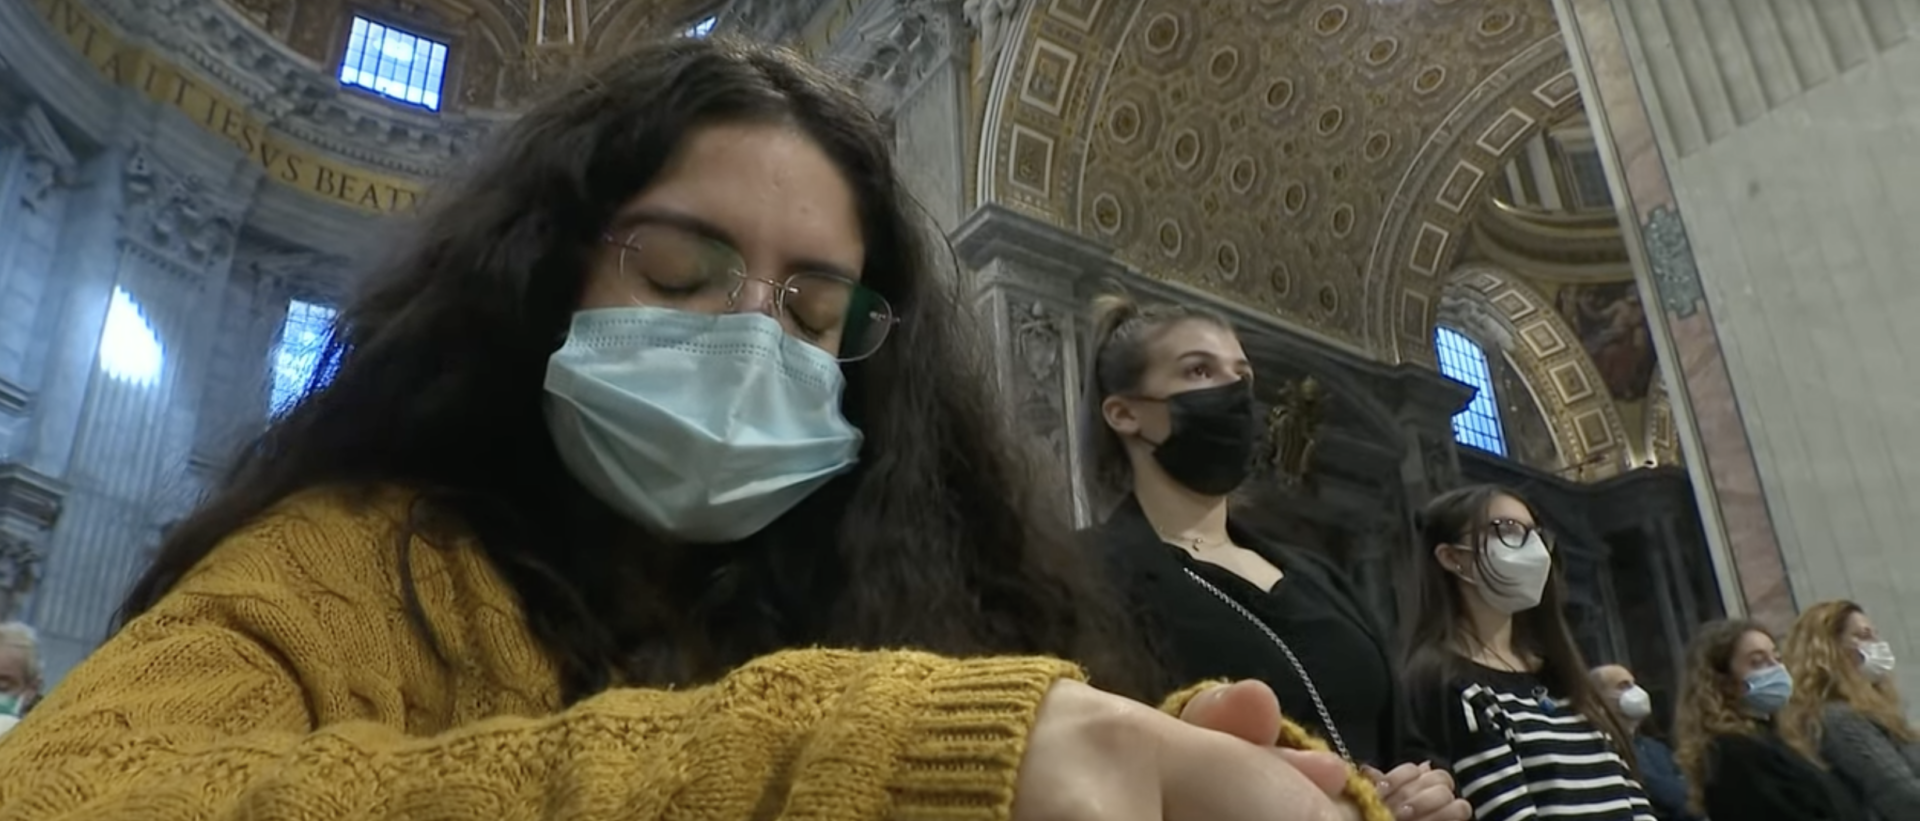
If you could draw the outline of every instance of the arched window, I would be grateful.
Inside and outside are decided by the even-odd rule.
[[[1438,327],[1436,331],[1435,344],[1441,370],[1446,376],[1475,388],[1475,393],[1470,403],[1453,417],[1452,423],[1457,442],[1502,456],[1507,454],[1498,406],[1494,394],[1491,373],[1486,354],[1479,345],[1461,333],[1446,327]]]
[[[289,409],[306,394],[319,366],[337,310],[325,305],[293,299],[289,305],[280,336],[272,354],[270,408],[276,416]]]
[[[126,290],[117,286],[112,292],[98,350],[99,365],[108,376],[123,382],[140,387],[152,387],[158,384],[162,373],[165,352],[157,334],[142,308]]]

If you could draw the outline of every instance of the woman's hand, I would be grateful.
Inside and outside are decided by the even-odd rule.
[[[1374,782],[1383,802],[1399,821],[1467,821],[1473,816],[1469,802],[1455,796],[1453,779],[1445,769],[1433,769],[1428,763],[1404,764],[1385,774],[1370,767],[1364,769],[1364,774]]]
[[[1331,797],[1340,798],[1345,792],[1348,764],[1335,753],[1275,748],[1275,741],[1279,736],[1283,716],[1276,696],[1268,686],[1256,680],[1244,680],[1233,684],[1217,687],[1195,696],[1182,710],[1181,720],[1196,726],[1228,734],[1265,748],[1290,764]]]
[[[1054,683],[1042,703],[1018,775],[1012,816],[1015,821],[1186,821],[1346,821],[1352,813],[1316,779],[1295,766],[1295,761],[1229,733],[1181,721],[1137,702],[1065,680]],[[1224,693],[1211,702],[1212,707],[1189,705],[1202,718],[1252,724],[1260,710],[1237,700],[1249,697]],[[1278,706],[1271,710],[1277,731]]]

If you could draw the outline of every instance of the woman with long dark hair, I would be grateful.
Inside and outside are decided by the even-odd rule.
[[[1090,534],[1094,549],[1106,558],[1142,628],[1143,637],[1169,674],[1162,691],[1196,680],[1231,679],[1263,681],[1277,694],[1283,710],[1381,783],[1384,801],[1405,821],[1466,821],[1468,806],[1454,796],[1450,775],[1407,733],[1409,718],[1397,684],[1387,636],[1342,573],[1327,562],[1248,528],[1228,511],[1228,496],[1245,481],[1254,458],[1256,418],[1252,392],[1254,372],[1229,322],[1210,309],[1182,304],[1141,305],[1112,294],[1096,301],[1084,425],[1089,484],[1110,516]]]
[[[1893,678],[1895,659],[1891,645],[1883,639],[1863,608],[1853,601],[1837,600],[1812,605],[1798,617],[1784,644],[1782,656],[1794,682],[1793,695],[1778,717],[1790,736],[1805,739],[1853,795],[1880,820],[1920,819],[1920,731],[1908,720]]]
[[[1441,494],[1426,505],[1419,516],[1422,554],[1416,564],[1417,602],[1407,614],[1410,653],[1406,668],[1407,687],[1421,729],[1453,764],[1455,777],[1480,821],[1541,817],[1603,821],[1654,821],[1650,803],[1633,776],[1628,736],[1612,709],[1595,689],[1562,611],[1564,592],[1550,534],[1540,524],[1534,511],[1514,491],[1478,484]]]
[[[1135,695],[1148,676],[1043,484],[1019,462],[951,281],[934,270],[890,165],[887,132],[851,92],[784,51],[684,38],[644,48],[544,100],[415,226],[403,251],[340,316],[314,391],[255,441],[214,495],[175,529],[126,599],[118,631],[0,745],[0,813],[9,819],[374,818],[596,819],[797,817],[1092,818],[1121,807],[1134,818],[1327,819],[1351,815],[1328,791],[1370,798],[1331,756],[1270,749],[1282,722],[1269,694],[1241,685],[1170,702],[1191,724],[1077,682]]]
[[[1844,786],[1822,767],[1814,742],[1775,719],[1795,693],[1794,678],[1778,654],[1771,633],[1756,622],[1733,618],[1709,623],[1699,628],[1689,646],[1681,694],[1674,721],[1677,757],[1689,783],[1693,810],[1711,819],[1739,819],[1743,821],[1865,821],[1866,816]]]

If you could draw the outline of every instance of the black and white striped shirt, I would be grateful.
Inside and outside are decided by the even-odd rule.
[[[1411,683],[1425,692],[1410,692],[1423,734],[1449,756],[1459,795],[1473,806],[1477,821],[1514,821],[1537,818],[1574,819],[1581,821],[1656,821],[1649,800],[1606,735],[1583,715],[1555,700],[1534,676],[1469,666],[1473,674],[1451,682]]]

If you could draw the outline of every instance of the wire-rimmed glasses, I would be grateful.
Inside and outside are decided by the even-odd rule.
[[[843,363],[861,360],[875,354],[899,320],[888,301],[874,290],[834,272],[801,270],[775,280],[748,274],[743,256],[730,245],[675,225],[644,223],[617,234],[607,233],[602,239],[619,250],[619,270],[635,303],[707,313],[732,311],[748,287],[757,284],[772,287],[774,315],[790,335],[821,348]]]

